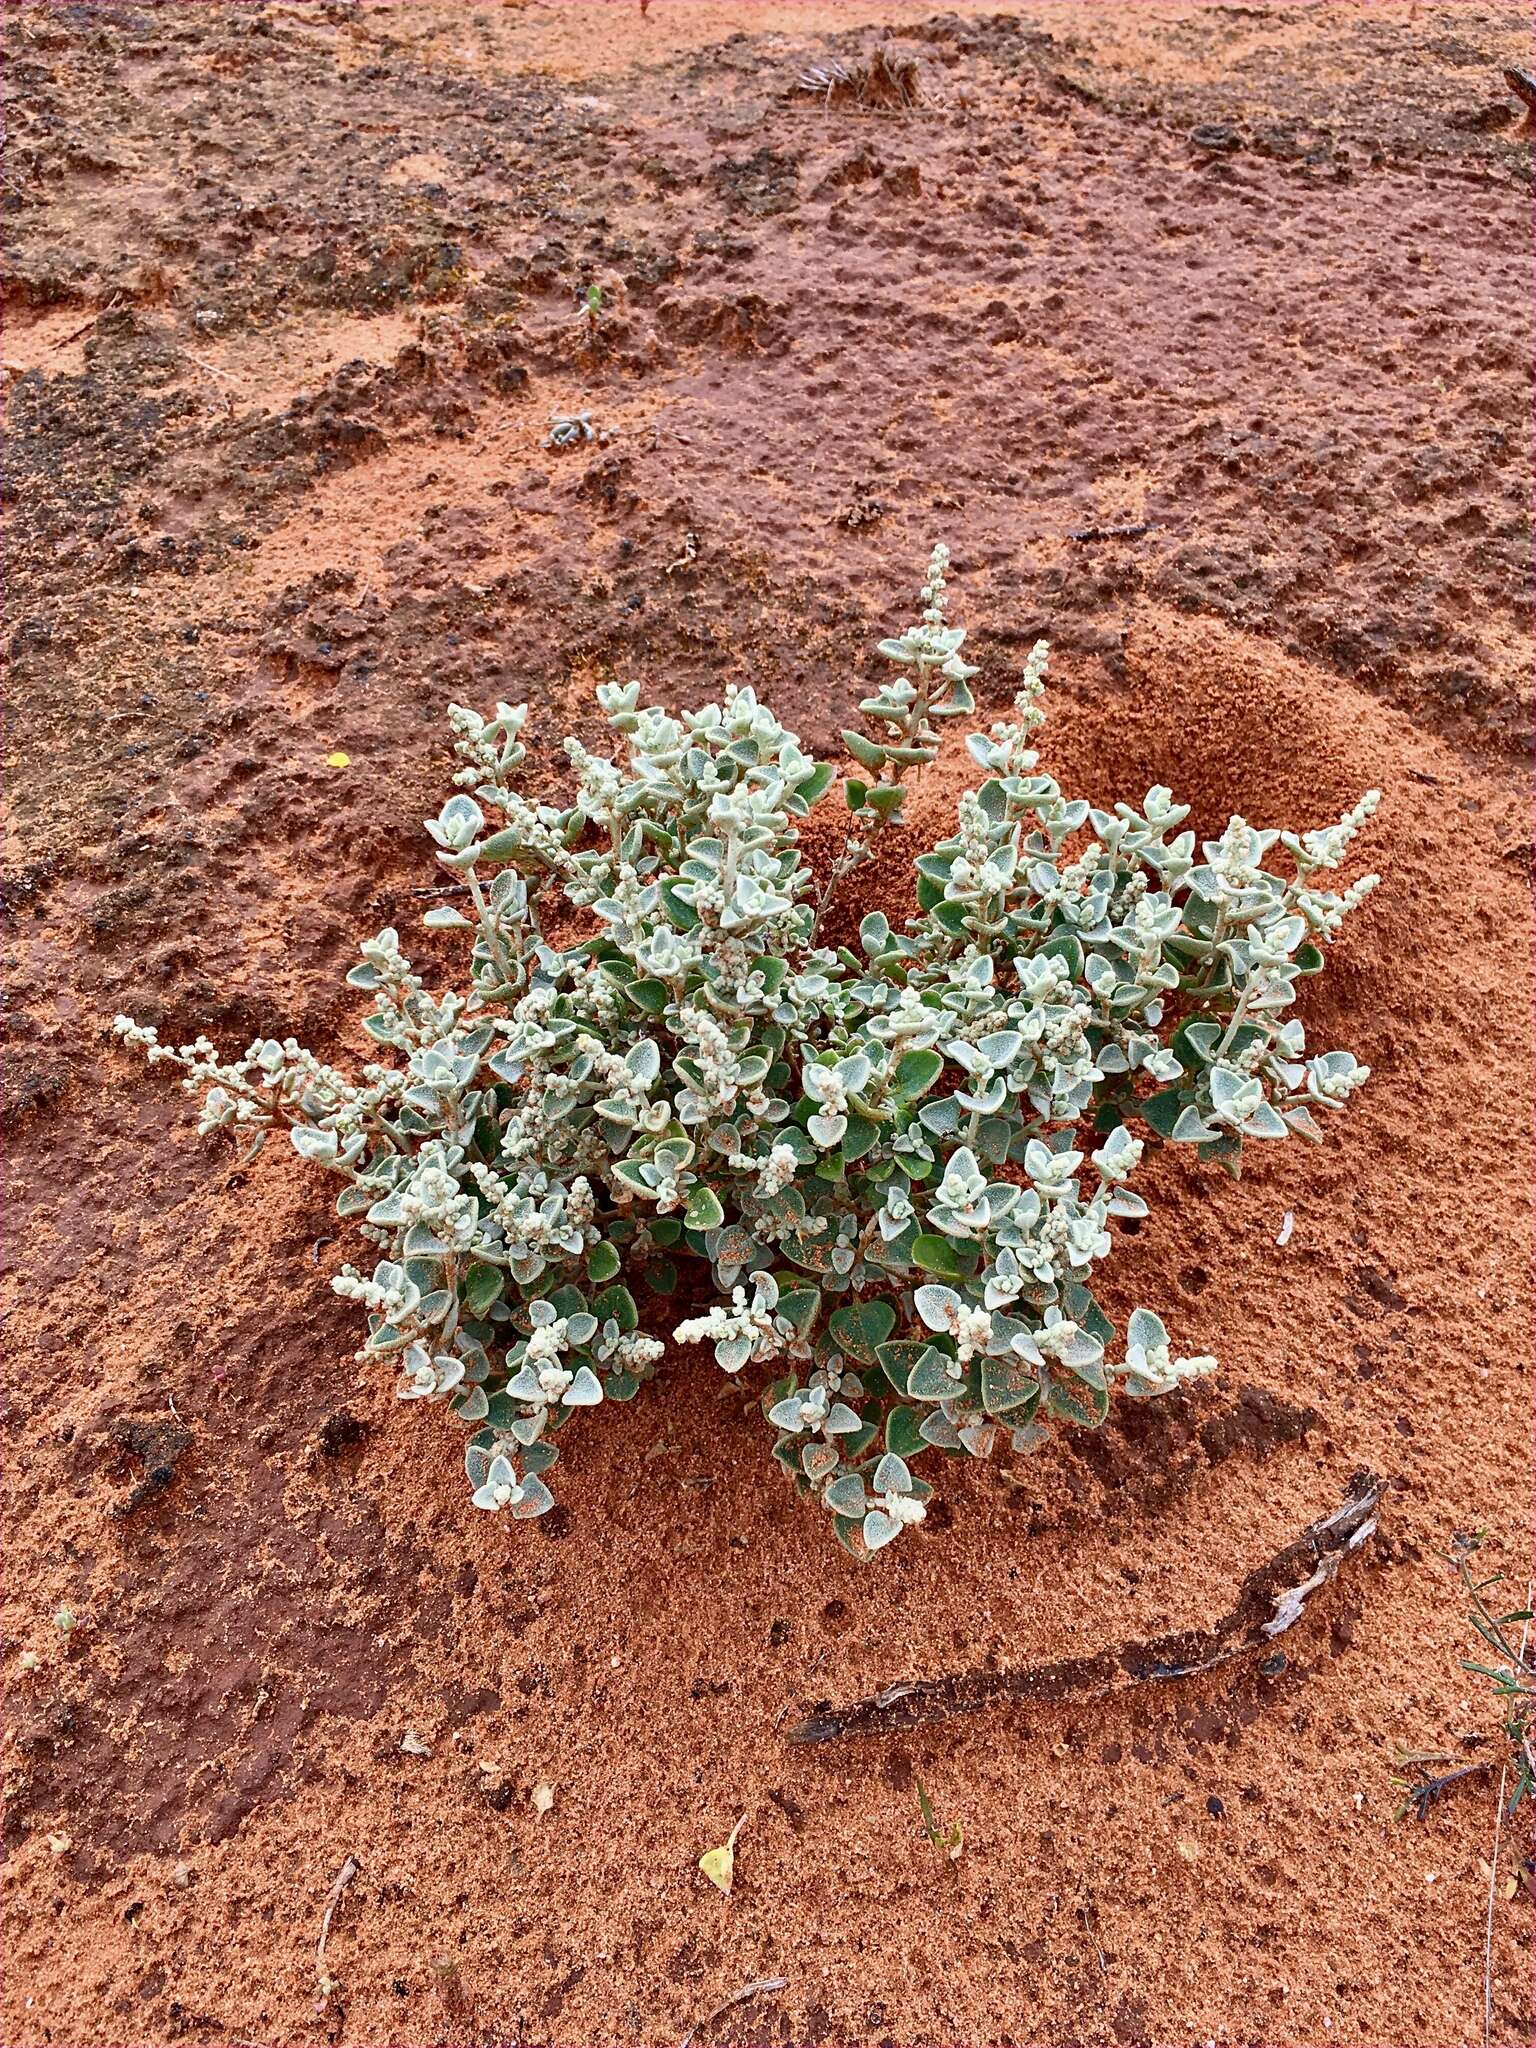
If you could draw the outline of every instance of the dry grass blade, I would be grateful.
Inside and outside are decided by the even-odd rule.
[[[756,1997],[786,1989],[788,1980],[780,1978],[770,1978],[755,1981],[733,1992],[707,2015],[692,2026],[681,2040],[680,2048],[690,2048],[697,2034],[710,2026],[727,2011]]]
[[[317,1948],[317,1977],[322,1991],[327,1992],[334,1987],[334,1980],[328,1976],[325,1967],[325,1953],[334,1913],[346,1888],[360,1871],[361,1865],[354,1855],[348,1854],[327,1895]]]

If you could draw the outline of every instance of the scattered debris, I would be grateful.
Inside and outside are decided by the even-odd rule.
[[[1069,531],[1066,537],[1075,542],[1093,542],[1107,539],[1139,537],[1155,529],[1161,523],[1152,519],[1138,522],[1106,525],[1096,525]]]
[[[1141,1684],[1200,1674],[1293,1628],[1312,1597],[1376,1531],[1384,1483],[1363,1470],[1354,1476],[1338,1509],[1310,1525],[1280,1552],[1245,1576],[1232,1611],[1210,1631],[1188,1631],[1020,1671],[975,1671],[927,1681],[897,1681],[871,1697],[841,1708],[822,1702],[787,1735],[790,1742],[810,1744],[855,1734],[892,1732],[1005,1703],[1055,1703],[1103,1696]]]
[[[871,495],[865,494],[861,489],[860,493],[836,515],[836,524],[848,530],[856,530],[861,527],[877,523],[884,515],[887,509],[883,501]]]
[[[573,414],[555,412],[551,414],[551,431],[539,444],[545,448],[565,448],[597,439],[597,431],[592,424],[590,411],[585,409]]]
[[[361,1866],[355,1855],[348,1854],[327,1895],[317,1947],[316,1967],[318,1984],[323,1995],[327,1995],[337,1988],[337,1980],[329,1976],[325,1968],[325,1952],[334,1913],[346,1888],[360,1871]]]
[[[540,1817],[552,1810],[555,1802],[555,1788],[547,1783],[539,1783],[532,1788],[530,1800],[534,1813]]]
[[[941,1829],[936,1820],[933,1806],[922,1780],[918,1777],[916,1784],[919,1807],[925,1832],[932,1847],[946,1854],[951,1861],[957,1861],[963,1850],[963,1829],[958,1821],[951,1822]]]
[[[430,1758],[433,1754],[432,1747],[413,1731],[407,1730],[401,1740],[399,1747],[402,1753],[419,1758]]]
[[[176,1420],[166,1421],[157,1418],[148,1422],[119,1417],[108,1434],[120,1453],[141,1463],[144,1473],[125,1499],[113,1505],[112,1516],[124,1521],[164,1494],[174,1482],[178,1460],[192,1443],[191,1433]]]
[[[456,2016],[466,2015],[470,2007],[470,2001],[458,1963],[449,1955],[441,1954],[434,1957],[432,1965],[435,1986],[448,2012]]]
[[[733,1992],[707,2015],[690,2027],[680,2043],[678,2048],[690,2048],[695,2036],[733,2008],[761,1995],[766,1995],[786,1989],[788,1980],[781,1978],[770,1978],[755,1981]]]
[[[682,551],[678,558],[666,566],[665,573],[669,576],[676,571],[691,565],[697,558],[699,551],[699,542],[697,534],[689,530],[684,537]]]
[[[881,43],[866,62],[850,66],[834,60],[808,66],[797,75],[794,90],[819,95],[827,105],[851,101],[858,106],[908,109],[920,103],[919,60],[896,50],[890,43]]]
[[[60,1856],[68,1853],[72,1846],[71,1837],[62,1831],[48,1834],[47,1841],[47,1846],[50,1853],[55,1856]]]
[[[1284,1248],[1289,1244],[1293,1233],[1295,1220],[1293,1210],[1287,1209],[1284,1213],[1280,1229],[1274,1240],[1277,1247]]]
[[[723,1845],[706,1851],[698,1860],[698,1867],[706,1878],[727,1897],[731,1894],[734,1877],[734,1845],[747,1816],[743,1812]]]
[[[332,1459],[339,1457],[343,1451],[362,1443],[370,1433],[369,1425],[342,1408],[327,1417],[318,1434],[317,1447],[321,1458]]]

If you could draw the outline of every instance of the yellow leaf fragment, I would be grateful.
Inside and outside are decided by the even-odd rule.
[[[329,754],[326,758],[326,765],[339,769],[344,768],[350,765],[350,757],[345,751],[337,750]]]
[[[704,1853],[698,1860],[698,1867],[704,1875],[722,1894],[729,1896],[732,1890],[734,1875],[734,1844],[746,1818],[744,1813],[737,1821],[725,1843]]]

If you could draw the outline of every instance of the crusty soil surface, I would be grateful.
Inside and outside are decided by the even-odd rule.
[[[1395,1819],[1399,1750],[1476,1762],[1497,1732],[1443,1552],[1476,1528],[1521,1592],[1529,1561],[1527,815],[1530,146],[1499,73],[1531,58],[1520,6],[719,4],[186,4],[5,7],[11,714],[8,1061],[6,2042],[32,2044],[781,2042],[1480,2043],[1493,1783],[1465,1780],[1420,1823]],[[1380,785],[1370,859],[1387,877],[1308,994],[1311,1026],[1376,1069],[1357,1111],[1229,1181],[1166,1152],[1151,1167],[1154,1213],[1112,1266],[1111,1308],[1163,1304],[1182,1344],[1222,1355],[1221,1379],[1016,1463],[943,1472],[948,1509],[863,1569],[779,1485],[751,1397],[690,1352],[646,1398],[571,1435],[562,1510],[528,1527],[469,1510],[456,1438],[354,1363],[355,1323],[324,1282],[351,1252],[322,1178],[277,1146],[248,1169],[193,1137],[184,1099],[111,1048],[115,1010],[239,1047],[273,1027],[350,1057],[363,1041],[341,978],[360,935],[416,920],[433,871],[418,820],[446,786],[445,703],[531,697],[538,753],[596,729],[592,684],[634,672],[672,703],[748,678],[828,746],[941,535],[996,716],[1037,633],[1056,645],[1048,766],[1100,802],[1168,781],[1204,823],[1316,824]],[[1102,1704],[996,1714],[860,1744],[791,1749],[785,1717],[905,1677],[1038,1662],[1215,1620],[1247,1570],[1334,1502],[1360,1465],[1391,1478],[1381,1537],[1272,1659]],[[1504,1830],[1491,1912],[1491,2040],[1530,2035],[1524,1820]],[[916,111],[873,111],[793,90],[803,67],[867,55],[885,24],[920,67]],[[896,912],[966,777],[937,769],[862,894]],[[744,1814],[729,1901],[695,1866]],[[588,408],[601,441],[545,449],[551,411]],[[924,1840],[917,1784],[965,1839],[953,1864]],[[572,317],[588,281],[606,294],[592,346]]]

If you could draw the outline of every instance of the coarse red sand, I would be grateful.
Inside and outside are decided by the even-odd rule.
[[[1398,1753],[1493,1757],[1498,1729],[1444,1551],[1478,1528],[1519,1595],[1530,1563],[1528,1001],[1529,152],[1498,74],[1529,59],[1529,19],[1515,6],[712,5],[230,5],[9,7],[6,326],[11,473],[8,1147],[5,2041],[33,2044],[740,2042],[1467,2044],[1482,2042],[1494,1777],[1463,1781],[1421,1823],[1399,1819]],[[1385,797],[1361,856],[1385,876],[1306,995],[1308,1029],[1375,1070],[1323,1144],[1260,1151],[1237,1184],[1168,1150],[1146,1172],[1153,1214],[1107,1269],[1106,1307],[1151,1303],[1222,1375],[1020,1461],[942,1471],[947,1512],[865,1568],[841,1553],[773,1470],[753,1393],[682,1350],[643,1399],[570,1432],[560,1512],[525,1527],[468,1508],[457,1437],[354,1363],[355,1319],[324,1283],[354,1253],[322,1179],[276,1145],[249,1169],[194,1137],[184,1098],[113,1050],[103,1024],[118,1009],[235,1047],[275,1026],[348,1058],[364,1043],[342,977],[360,935],[416,921],[433,872],[418,821],[448,782],[443,704],[528,695],[541,765],[612,674],[691,704],[742,677],[828,749],[941,535],[990,719],[1037,632],[1055,643],[1045,765],[1101,803],[1166,781],[1205,824],[1322,824],[1374,784]],[[1248,1569],[1331,1505],[1361,1465],[1390,1477],[1380,1542],[1319,1599],[1271,1676],[1251,1660],[1165,1689],[806,1751],[783,1739],[795,1708],[907,1677],[1034,1663],[1216,1619]],[[1524,1817],[1503,1829],[1491,1934],[1491,2040],[1530,2038],[1530,1845]],[[909,117],[830,107],[789,89],[802,66],[868,54],[881,23],[920,61],[924,104]],[[932,770],[857,896],[896,914],[967,778],[963,759]],[[608,438],[571,454],[542,448],[550,411],[585,406]],[[744,1816],[729,1900],[695,1865]],[[953,1863],[924,1839],[917,1784],[965,1840]],[[590,278],[606,291],[595,352],[571,318]]]

